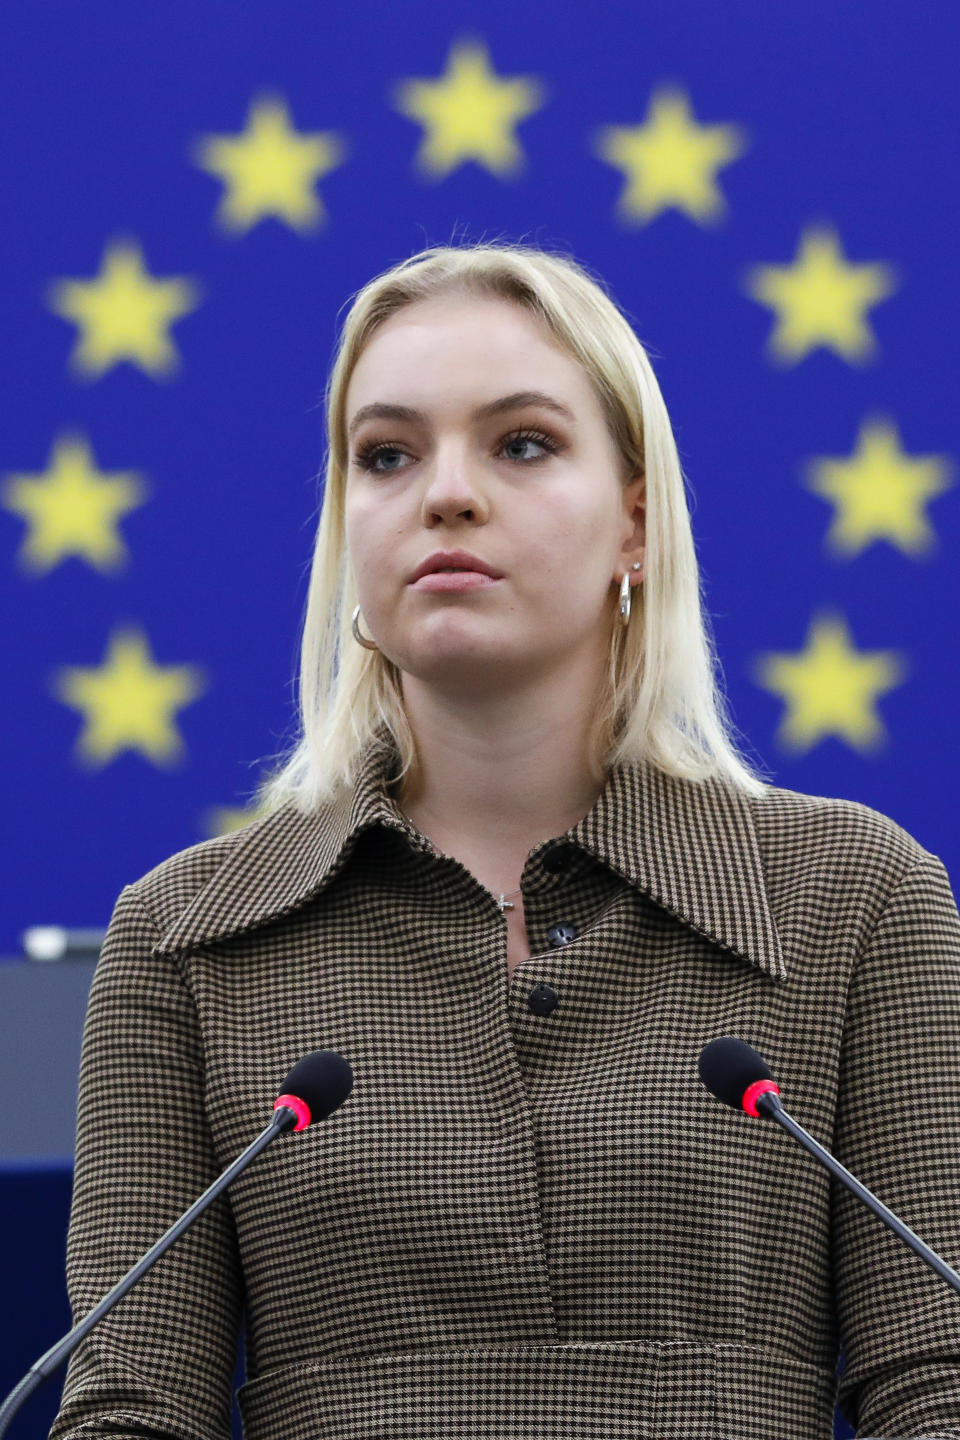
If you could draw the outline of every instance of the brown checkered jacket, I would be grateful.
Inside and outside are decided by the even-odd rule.
[[[392,751],[373,744],[355,788],[308,819],[288,806],[238,832],[181,851],[120,893],[93,984],[84,1038],[68,1275],[75,1316],[83,1315],[266,1124],[281,1079],[301,1054],[322,1047],[343,1052],[355,1071],[354,1093],[330,1119],[278,1140],[79,1348],[51,1436],[218,1440],[227,1436],[238,1329],[245,1311],[248,1379],[239,1396],[249,1440],[825,1440],[832,1435],[838,1349],[846,1356],[839,1399],[863,1435],[960,1437],[960,1300],[775,1126],[733,1112],[708,1094],[696,1074],[700,1048],[715,1035],[740,1035],[769,1059],[789,1110],[953,1265],[960,1263],[960,923],[943,865],[890,819],[862,805],[774,788],[755,800],[718,782],[679,782],[644,764],[620,767],[583,821],[530,852],[522,878],[531,954],[507,980],[505,923],[493,898],[458,861],[435,854],[385,792]]]

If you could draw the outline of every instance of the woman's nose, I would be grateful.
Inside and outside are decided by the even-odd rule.
[[[424,524],[448,523],[459,518],[482,523],[487,519],[489,505],[482,480],[477,474],[476,465],[461,453],[436,457],[425,485],[422,500],[422,516]]]

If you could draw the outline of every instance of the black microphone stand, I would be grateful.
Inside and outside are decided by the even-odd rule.
[[[766,1117],[775,1120],[836,1178],[846,1186],[944,1280],[960,1294],[960,1276],[928,1246],[870,1191],[863,1185],[785,1111],[777,1093],[768,1090],[760,1094],[755,1101],[756,1110]]]
[[[294,1128],[300,1118],[293,1109],[282,1106],[275,1110],[271,1121],[261,1133],[112,1289],[97,1306],[37,1361],[6,1399],[0,1409],[0,1440],[17,1410],[41,1383],[68,1358],[87,1334],[99,1321],[151,1267],[160,1257],[262,1150],[281,1134]]]

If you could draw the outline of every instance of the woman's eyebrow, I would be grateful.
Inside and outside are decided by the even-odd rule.
[[[536,405],[552,410],[566,419],[572,425],[576,425],[575,416],[568,406],[543,392],[535,391],[522,391],[510,394],[480,406],[472,414],[472,421],[479,421],[509,410]],[[362,407],[355,415],[349,426],[348,436],[352,437],[361,424],[369,419],[383,419],[428,424],[428,418],[423,412],[410,407],[379,402]]]

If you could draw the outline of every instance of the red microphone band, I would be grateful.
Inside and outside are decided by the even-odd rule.
[[[777,1084],[771,1079],[761,1079],[754,1082],[744,1091],[741,1102],[743,1108],[747,1114],[756,1118],[762,1118],[756,1107],[756,1102],[760,1095],[767,1092],[780,1093]]]
[[[296,1132],[308,1127],[311,1120],[311,1114],[306,1102],[297,1096],[284,1094],[278,1097],[273,1107],[274,1111],[281,1107],[293,1110],[297,1115],[298,1119],[297,1124],[292,1129]]]

